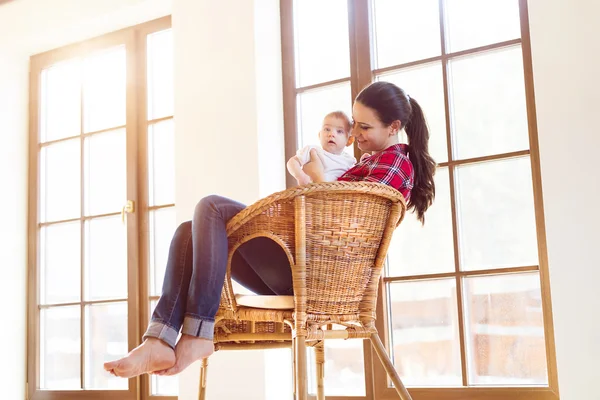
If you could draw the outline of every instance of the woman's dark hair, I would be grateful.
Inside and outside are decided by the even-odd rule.
[[[407,209],[415,211],[419,220],[424,223],[424,214],[434,200],[435,190],[434,176],[436,168],[436,163],[430,155],[428,150],[429,130],[422,109],[415,99],[408,96],[404,90],[389,82],[375,82],[363,89],[356,98],[356,101],[369,108],[373,109],[381,122],[388,127],[394,121],[399,120],[407,135],[409,144],[409,157],[414,169],[414,183]]]

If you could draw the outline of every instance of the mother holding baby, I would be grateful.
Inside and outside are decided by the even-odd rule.
[[[129,378],[145,373],[164,375],[178,374],[195,361],[209,356],[214,352],[213,339],[215,316],[218,310],[227,267],[228,243],[226,232],[226,223],[247,206],[227,198],[213,195],[204,198],[196,205],[192,221],[183,222],[175,231],[170,246],[162,293],[143,338],[143,343],[123,358],[103,364],[106,370],[119,377]],[[361,151],[370,154],[339,177],[338,181],[365,181],[386,184],[401,192],[407,201],[408,209],[415,212],[419,220],[423,222],[425,212],[432,203],[435,195],[434,181],[435,163],[428,151],[429,131],[421,108],[417,102],[394,84],[376,81],[362,90],[355,99],[352,110],[352,135]],[[257,294],[266,295],[292,295],[292,277],[287,257],[276,243],[266,238],[256,238],[239,249],[232,260],[231,275],[234,280]],[[310,152],[310,161],[304,165],[302,171],[313,182],[322,182],[326,179],[322,163],[313,148]],[[404,128],[409,144],[400,144],[398,133]],[[181,330],[181,338],[176,341]]]

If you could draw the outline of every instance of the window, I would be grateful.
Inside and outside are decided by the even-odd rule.
[[[436,202],[427,213],[423,226],[410,214],[394,234],[379,300],[378,327],[402,379],[414,395],[442,399],[497,397],[516,399],[535,394],[536,398],[557,399],[557,383],[545,243],[545,235],[526,1],[436,0],[339,0],[335,1],[281,0],[286,144],[286,157],[291,157],[297,148],[315,140],[321,117],[337,108],[350,113],[352,99],[370,82],[381,80],[395,83],[422,104],[431,131],[430,152],[438,163],[436,175]],[[377,358],[365,347],[365,364],[356,363],[362,349],[326,349],[326,357],[334,366],[325,377],[327,395],[385,399],[395,395]],[[366,382],[334,390],[345,379]]]
[[[114,377],[104,371],[103,362],[123,356],[140,342],[140,334],[146,326],[153,301],[158,297],[170,236],[174,230],[174,189],[173,60],[170,21],[168,17],[32,57],[31,61],[30,232],[30,261],[28,367],[29,398],[51,399],[135,399],[139,389],[144,399],[157,394],[162,399],[175,399],[177,387],[168,378],[131,380]]]

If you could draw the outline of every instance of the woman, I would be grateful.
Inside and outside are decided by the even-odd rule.
[[[145,373],[172,375],[179,373],[195,361],[210,356],[213,351],[214,318],[218,310],[227,265],[228,249],[226,223],[246,206],[221,196],[210,196],[201,200],[196,207],[192,221],[185,222],[178,227],[172,239],[162,293],[143,339],[143,343],[122,359],[106,363],[103,367],[114,375],[129,378]],[[432,203],[435,195],[434,181],[435,163],[428,152],[429,132],[420,106],[401,89],[388,82],[376,82],[363,89],[356,98],[353,107],[353,134],[361,150],[370,154],[338,179],[342,181],[364,181],[384,183],[400,191],[408,202],[408,209],[416,212],[418,219],[424,223],[424,213]],[[258,238],[241,247],[232,260],[232,279],[258,294],[279,295],[292,293],[292,279],[287,257],[275,242],[265,238]],[[317,156],[311,153],[311,162],[305,165],[304,170],[314,182],[323,182],[323,169]],[[399,144],[398,132],[405,129],[409,144]],[[181,329],[182,336],[177,343],[177,337]]]

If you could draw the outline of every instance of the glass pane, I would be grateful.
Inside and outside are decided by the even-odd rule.
[[[42,71],[41,100],[41,124],[40,141],[44,142],[79,135],[81,130],[81,63],[79,59],[73,59],[53,66]]]
[[[296,45],[295,55],[296,59],[297,87],[301,87],[323,82],[349,77],[350,71],[348,20],[347,0],[294,0],[294,22]]]
[[[318,134],[321,129],[324,117],[329,113],[335,111],[344,111],[350,119],[352,116],[352,101],[350,83],[346,83],[325,87],[301,93],[298,95],[297,102],[298,106],[299,140],[298,146],[301,148],[307,145],[315,145],[320,146]],[[351,146],[344,149],[353,155],[353,147]]]
[[[69,306],[44,309],[40,310],[40,388],[51,390],[72,390],[81,388],[80,375],[81,342],[80,327],[80,321],[81,315],[79,306]]]
[[[538,261],[536,230],[530,160],[528,156],[499,161],[481,163],[458,167],[456,171],[456,178],[458,199],[457,205],[461,267],[465,270],[537,265]]]
[[[466,311],[467,347],[469,382],[476,385],[540,385],[547,384],[546,360],[542,305],[539,276],[535,273],[467,278],[463,279],[466,301]]]
[[[363,344],[363,340],[327,340],[325,343],[325,368],[324,387],[326,396],[364,396],[366,391],[365,386]],[[316,395],[316,380],[315,353],[313,348],[310,348],[308,354],[309,378],[309,392]]]
[[[453,386],[462,385],[456,290],[456,281],[452,279],[404,282],[389,284],[389,288],[391,319],[389,323],[392,332],[391,341],[395,366],[404,383],[410,386]]]
[[[85,209],[86,215],[96,215],[117,212],[121,210],[126,201],[126,177],[127,173],[126,166],[126,135],[124,129],[112,131],[98,134],[85,138],[84,156],[85,166]]]
[[[515,47],[511,49],[485,53],[481,55],[462,58],[449,62],[452,86],[452,101],[454,141],[453,146],[455,158],[462,159],[529,149],[529,142],[521,47]]]
[[[445,5],[447,24],[447,41],[449,48],[449,52],[453,52],[519,38],[521,37],[520,29],[519,0],[445,0]]]
[[[85,389],[93,389],[128,390],[128,380],[116,377],[105,371],[103,367],[103,363],[124,357],[128,352],[128,335],[127,302],[122,303],[98,304],[86,306],[86,346]]]
[[[441,63],[434,63],[413,68],[405,69],[399,71],[381,75],[377,77],[377,81],[387,81],[395,84],[405,90],[407,94],[415,99],[421,106],[425,115],[430,131],[429,150],[436,162],[440,163],[448,161],[446,123],[444,98],[443,75]],[[405,136],[404,130],[401,134]],[[406,136],[403,141],[406,142]]]
[[[150,268],[151,290],[151,295],[160,295],[162,292],[162,287],[171,240],[176,228],[175,207],[170,207],[149,212],[150,229],[149,233],[150,241]]]
[[[71,223],[67,223],[42,227],[40,233],[40,247],[41,299],[42,304],[50,304],[76,302],[80,300],[81,277],[81,257],[81,226],[79,221]]]
[[[120,46],[103,51],[84,59],[84,132],[91,132],[125,125],[126,117],[126,55],[125,46]]]
[[[174,100],[173,60],[173,38],[172,29],[149,34],[147,40],[148,45],[147,50],[148,104],[148,119],[155,119],[173,115]]]
[[[149,206],[169,204],[174,203],[175,193],[175,187],[174,183],[175,175],[174,142],[174,122],[172,119],[151,125],[148,130],[148,165],[149,187]]]
[[[151,389],[150,391],[153,396],[163,395],[161,396],[178,396],[179,390],[179,380],[177,375],[173,376],[166,376],[150,375],[151,379]],[[150,314],[151,316],[157,303],[156,301],[150,301]]]
[[[126,226],[121,221],[121,216],[100,218],[86,221],[85,230],[86,289],[86,300],[117,299],[127,297],[127,251]]]
[[[376,0],[373,2],[374,8],[374,36],[376,44],[376,68],[382,68],[441,55],[441,37],[439,21],[439,5],[438,0]]]
[[[80,139],[72,139],[47,146],[42,148],[40,156],[40,218],[40,222],[54,221],[80,217],[81,201],[80,181],[81,159]]]
[[[389,276],[399,276],[418,275],[430,273],[453,272],[455,268],[452,223],[448,169],[439,167],[435,174],[436,196],[434,204],[429,208],[425,215],[425,225],[421,224],[413,213],[407,214],[401,225],[394,233],[388,254]]]

